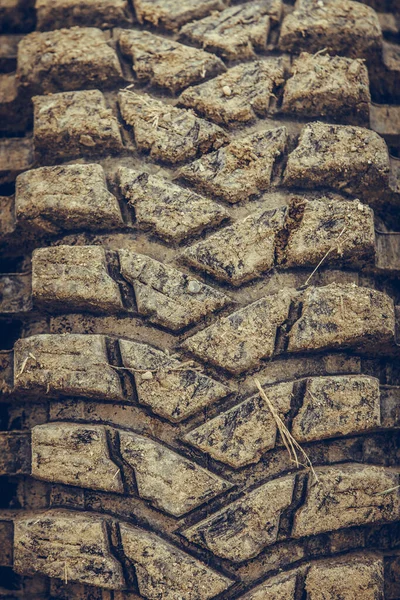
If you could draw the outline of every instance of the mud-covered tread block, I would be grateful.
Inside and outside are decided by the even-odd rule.
[[[294,11],[287,15],[282,24],[279,43],[280,50],[297,54],[301,51],[315,53],[326,48],[330,54],[344,55],[353,58],[376,58],[382,46],[382,32],[376,12],[371,8],[362,3],[348,0],[297,0]]]
[[[303,402],[292,423],[291,433],[298,442],[307,442],[364,432],[379,427],[381,420],[379,380],[366,376],[354,375],[352,376],[340,376],[313,378],[307,379]]]
[[[30,393],[38,395],[46,394],[50,397],[59,396],[80,396],[98,399],[122,400],[122,390],[119,375],[108,363],[105,336],[97,335],[71,334],[67,335],[39,334],[19,340],[14,344],[14,388],[19,392]]]
[[[21,34],[19,35],[15,34],[2,34],[2,43],[0,49],[0,73],[10,73],[16,71],[17,61],[17,57],[18,45],[21,40],[24,36]]]
[[[210,405],[215,405],[232,391],[227,386],[205,375],[191,363],[186,363],[164,352],[145,344],[120,339],[120,348],[124,366],[133,373],[135,380],[139,402],[148,407],[155,413],[173,422],[179,422],[185,419]]]
[[[241,64],[231,68],[225,73],[207,82],[186,89],[179,98],[179,104],[195,110],[200,114],[221,125],[234,125],[238,123],[246,123],[254,120],[258,116],[267,116],[270,108],[270,102],[276,88],[284,82],[284,67],[283,60],[279,57],[275,57],[253,62]]]
[[[374,217],[372,209],[357,200],[340,201],[327,199],[307,201],[302,198],[294,197],[291,202],[288,215],[302,213],[298,222],[288,223],[288,236],[286,244],[279,261],[282,266],[290,268],[315,266],[325,257],[326,264],[347,264],[356,266],[366,264],[373,264],[375,257],[375,240]]]
[[[29,126],[31,119],[28,97],[27,99],[19,88],[17,79],[15,73],[0,73],[0,132],[8,134],[23,133]]]
[[[34,161],[34,154],[32,138],[28,137],[11,137],[9,138],[4,138],[0,140],[0,184],[5,184],[14,182],[17,176],[22,172],[32,168]]]
[[[274,266],[275,258],[275,246],[277,233],[283,229],[285,219],[286,207],[276,209],[256,211],[243,219],[188,248],[181,255],[184,261],[195,268],[206,272],[218,279],[228,282],[236,286],[257,277]]]
[[[400,496],[398,488],[388,495],[381,493],[398,486],[399,478],[397,473],[383,467],[357,464],[346,464],[316,469],[317,483],[310,478],[304,503],[297,512],[294,521],[292,536],[296,538],[354,526],[397,521],[400,514]]]
[[[362,59],[352,59],[336,56],[332,57],[326,54],[314,55],[304,52],[294,62],[291,76],[285,84],[282,106],[282,112],[301,117],[325,117],[336,120],[339,122],[360,125],[368,125],[370,97],[368,71]]]
[[[397,105],[387,104],[382,105],[372,104],[370,112],[370,127],[384,138],[389,147],[396,148],[400,142],[400,106]]]
[[[190,85],[201,82],[206,78],[214,77],[226,70],[224,63],[219,58],[212,54],[151,33],[146,31],[132,30],[123,30],[119,37],[119,46],[122,54],[133,62],[133,69],[139,81],[149,82],[154,85],[167,89],[174,93],[179,92]]]
[[[103,426],[96,426],[73,423],[67,423],[59,422],[35,426],[32,430],[32,476],[38,479],[86,488],[123,493],[124,489],[119,467],[110,457],[106,431]]]
[[[126,249],[119,250],[120,270],[122,275],[134,288],[138,313],[147,316],[149,320],[175,331],[179,330],[200,320],[207,315],[219,310],[231,301],[228,296],[172,267],[166,265],[147,256],[134,253]]]
[[[39,160],[47,162],[77,158],[85,155],[89,156],[111,154],[122,150],[122,141],[117,119],[113,116],[112,111],[108,108],[103,94],[98,90],[57,93],[45,96],[37,96],[33,97],[34,109],[34,138],[35,152]]]
[[[90,26],[108,29],[117,26],[122,26],[131,24],[132,18],[130,13],[128,0],[36,0],[37,29],[43,31],[48,30],[61,29],[62,27],[85,26]]]
[[[274,544],[277,539],[279,522],[282,511],[291,505],[294,485],[294,476],[277,478],[249,492],[244,496],[202,521],[183,531],[183,535],[191,541],[207,548],[220,557],[239,563],[257,556],[264,547]]]
[[[297,147],[289,156],[284,177],[284,184],[308,189],[322,187],[328,187],[351,194],[364,196],[368,199],[371,192],[378,191],[387,188],[389,179],[389,155],[385,141],[376,133],[365,128],[342,125],[331,125],[318,122],[307,124],[302,130]]]
[[[178,2],[175,0],[133,0],[135,10],[137,18],[140,24],[148,23],[158,28],[169,30],[175,30],[187,22],[202,18],[214,11],[221,11],[229,5],[230,0],[182,0]]]
[[[381,103],[391,103],[400,104],[400,90],[398,84],[400,73],[400,44],[384,41],[382,49],[382,57],[380,62],[370,67],[369,71],[369,75],[371,86],[371,93],[373,101]]]
[[[381,292],[352,284],[341,284],[333,283],[322,287],[308,288],[304,293],[302,300],[301,316],[294,324],[289,334],[288,351],[292,352],[329,349],[348,346],[367,348],[393,343],[395,326],[394,304],[392,298]]]
[[[119,432],[121,457],[134,470],[139,496],[144,499],[148,500],[157,508],[178,517],[209,501],[230,488],[231,484],[214,474],[163,445],[158,443],[151,439],[131,432]]]
[[[138,583],[139,592],[143,597],[151,599],[162,598],[166,600],[174,600],[180,598],[187,600],[208,600],[229,588],[233,584],[232,580],[216,572],[197,559],[174,546],[155,534],[126,524],[121,524],[120,528],[122,545],[125,556],[133,563]]]
[[[229,141],[227,133],[221,128],[203,119],[196,117],[193,112],[177,108],[154,98],[147,94],[138,94],[126,89],[121,91],[118,97],[122,117],[126,124],[133,128],[136,145],[140,151],[149,151],[151,158],[172,164],[193,159],[198,155],[220,147]]]
[[[142,229],[149,229],[163,239],[170,242],[178,242],[190,236],[201,232],[207,227],[216,227],[223,221],[229,219],[229,214],[224,207],[210,199],[200,195],[193,191],[179,186],[169,180],[142,171],[121,167],[118,173],[119,185],[123,196],[134,210],[136,222]]]
[[[24,37],[18,45],[18,64],[17,73],[19,84],[26,89],[26,93],[39,94],[84,89],[116,87],[123,79],[121,68],[116,52],[107,42],[105,35],[100,29],[85,27],[75,27],[49,32],[34,32]]]
[[[178,175],[201,191],[221,198],[230,203],[237,203],[258,195],[270,186],[275,163],[284,151],[286,143],[286,127],[281,127],[273,129],[262,130],[234,140],[228,145],[178,169]]]
[[[97,312],[117,312],[123,309],[122,301],[119,287],[115,280],[109,275],[105,250],[97,246],[69,246],[62,245],[54,247],[37,249],[33,252],[32,261],[32,294],[35,305],[56,310],[87,310]]]
[[[291,300],[295,292],[289,289],[282,289],[280,293],[267,296],[233,313],[226,317],[222,317],[212,325],[185,340],[183,347],[199,358],[224,369],[234,374],[239,374],[246,370],[256,367],[261,359],[271,357],[274,352],[277,329],[287,319]]]
[[[0,196],[0,238],[4,236],[5,237],[9,234],[13,234],[16,228],[15,217],[15,202],[13,196]]]
[[[207,453],[214,459],[229,465],[235,468],[239,468],[249,464],[258,462],[264,453],[275,447],[277,436],[277,428],[276,423],[266,402],[258,394],[249,398],[186,434],[183,439],[203,452]],[[291,398],[293,390],[293,383],[289,382],[265,388],[265,393],[283,421],[291,408]]]
[[[9,475],[25,475],[30,473],[31,469],[31,452],[30,433],[25,431],[2,431],[0,434],[0,476]]]
[[[28,170],[17,177],[16,184],[15,211],[17,221],[24,229],[34,233],[56,234],[65,231],[84,229],[94,231],[123,227],[124,224],[117,199],[108,191],[104,172],[101,166],[96,164],[73,164]]]
[[[16,572],[27,575],[38,573],[54,578],[78,582],[113,590],[124,589],[126,585],[121,564],[114,556],[111,551],[105,523],[101,518],[84,513],[61,511],[48,511],[44,513],[36,513],[31,516],[22,516],[14,522],[14,568]]]
[[[295,600],[295,596],[297,584],[297,574],[289,572],[290,573],[283,573],[268,579],[263,583],[257,586],[241,597],[241,600],[265,600],[266,597],[269,600],[282,600],[283,598],[286,600]]]
[[[256,51],[265,51],[267,47],[267,40],[271,23],[270,14],[279,20],[282,7],[280,0],[265,0],[258,2],[251,2],[228,8],[219,13],[215,12],[201,20],[189,23],[180,29],[180,39],[199,45],[205,49],[216,53],[229,60],[233,60],[254,58]]]
[[[35,24],[35,0],[2,0],[0,8],[0,34],[19,33],[24,33],[33,29]]]
[[[362,598],[366,600],[376,600],[384,598],[384,562],[380,555],[366,552],[364,553],[357,553],[346,556],[319,561],[311,565],[306,575],[305,586],[310,600],[323,600],[327,597],[336,598],[345,597],[350,593],[356,598]]]

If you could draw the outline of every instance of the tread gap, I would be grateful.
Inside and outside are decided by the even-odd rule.
[[[295,299],[291,301],[288,313],[287,319],[278,327],[276,336],[275,345],[273,356],[277,356],[278,355],[286,352],[288,345],[289,341],[289,337],[288,335],[295,322],[301,317],[303,304],[299,298],[295,298]]]
[[[118,252],[114,251],[106,250],[106,261],[109,274],[117,283],[119,287],[123,305],[126,310],[131,311],[136,311],[136,301],[133,287],[122,277]]]
[[[123,550],[122,539],[118,522],[112,521],[113,522],[105,521],[107,536],[109,541],[110,553],[118,560],[121,565],[124,577],[130,592],[139,593],[139,589],[138,580],[134,564],[126,556]]]
[[[105,427],[107,444],[111,460],[119,467],[125,494],[132,495],[139,497],[138,488],[134,471],[122,458],[120,451],[120,442],[119,431],[115,429]]]
[[[119,375],[123,392],[123,397],[129,399],[133,404],[138,402],[136,387],[134,380],[134,376],[130,371],[121,369],[119,368],[114,371]],[[105,337],[106,343],[106,349],[108,361],[111,366],[123,367],[123,363],[118,340],[107,336]]]
[[[279,523],[278,535],[277,536],[277,541],[287,540],[291,534],[294,518],[299,507],[304,503],[307,489],[307,475],[303,473],[295,475],[295,480],[293,492],[293,498],[289,507],[282,511]]]

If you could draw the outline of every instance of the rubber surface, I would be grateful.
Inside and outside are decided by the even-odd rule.
[[[1,247],[0,304],[2,339],[0,346],[0,598],[14,599],[148,600],[398,600],[400,596],[399,346],[397,342],[400,258],[400,164],[400,14],[395,1],[298,0],[295,6],[276,0],[236,2],[221,0],[43,0],[10,0],[0,10],[0,243]]]

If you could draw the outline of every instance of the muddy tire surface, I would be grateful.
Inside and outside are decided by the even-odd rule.
[[[31,0],[0,1],[0,366],[0,597],[9,600],[400,600],[400,354],[397,334],[400,311],[400,7],[396,0],[297,0],[296,4],[277,0]]]

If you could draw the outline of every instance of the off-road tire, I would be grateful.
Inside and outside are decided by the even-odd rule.
[[[138,600],[400,600],[400,496],[399,479],[400,375],[397,336],[400,260],[400,7],[395,0],[297,0],[296,5],[273,0],[38,0],[0,0],[0,240],[2,260],[0,279],[0,597],[5,599]]]

